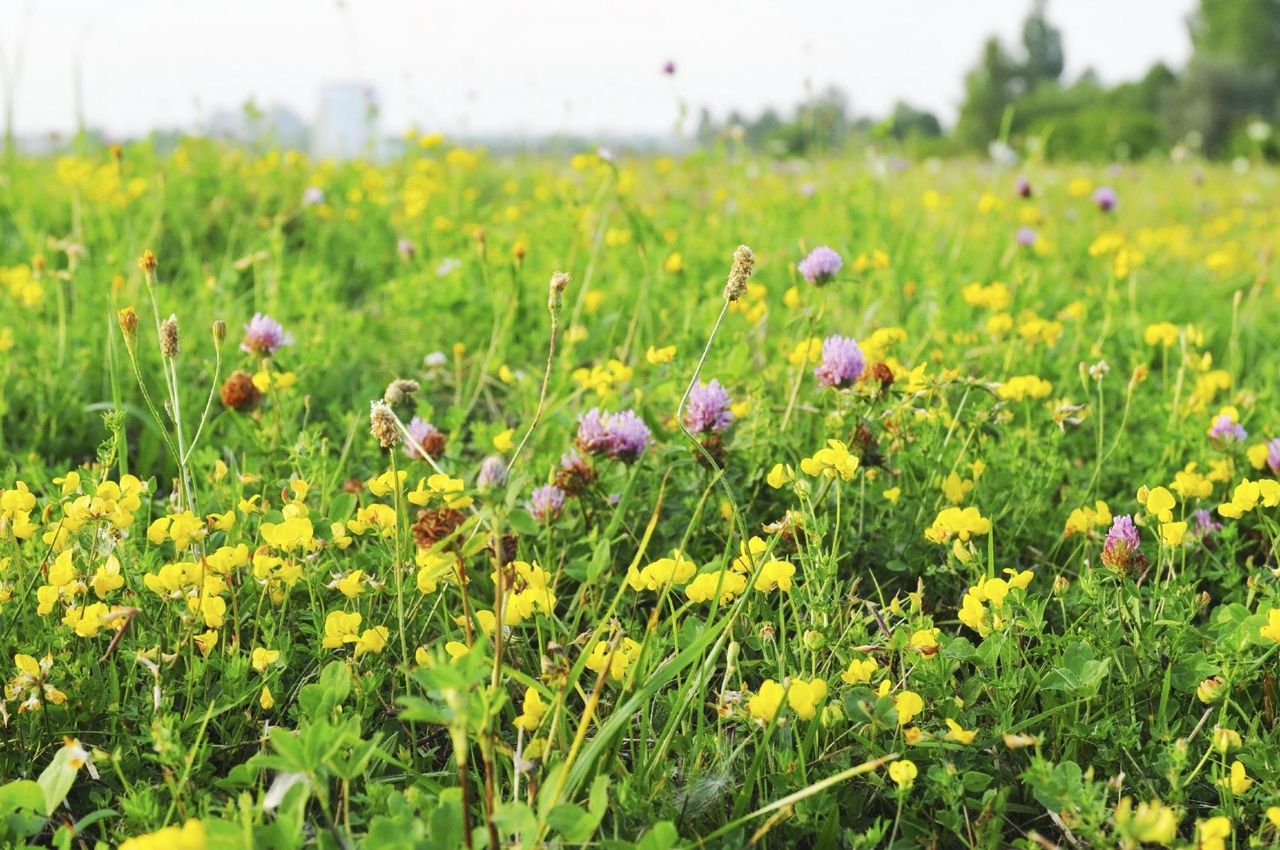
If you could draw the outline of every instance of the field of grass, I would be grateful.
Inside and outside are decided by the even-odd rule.
[[[973,162],[906,162],[863,156],[781,164],[727,149],[668,158],[495,158],[424,135],[393,163],[330,163],[190,141],[162,157],[142,145],[55,159],[8,158],[0,174],[0,845],[76,848],[490,848],[1253,847],[1280,844],[1280,478],[1280,172],[1184,161],[1105,167],[1034,163],[1013,171]]]

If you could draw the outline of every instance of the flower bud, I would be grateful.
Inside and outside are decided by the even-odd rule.
[[[228,330],[226,322],[222,320],[215,320],[212,325],[212,331],[215,347],[220,347],[227,335]]]
[[[562,296],[570,280],[570,276],[562,272],[555,272],[550,279],[549,290],[548,306],[552,313],[556,314],[560,311],[562,304]]]
[[[136,339],[138,324],[138,317],[133,307],[128,307],[121,309],[118,313],[118,319],[120,328],[127,344],[131,346]]]
[[[158,265],[156,256],[150,249],[146,249],[139,260],[139,268],[144,271],[147,275],[154,275]]]

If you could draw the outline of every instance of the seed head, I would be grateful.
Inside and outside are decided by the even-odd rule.
[[[162,323],[159,330],[161,352],[165,357],[172,358],[179,353],[179,329],[176,314],[172,315]]]
[[[372,435],[378,440],[381,447],[385,449],[391,448],[400,443],[401,437],[395,414],[386,402],[379,400],[371,403],[371,409],[370,418]]]
[[[553,314],[557,314],[561,308],[562,304],[562,296],[570,280],[570,276],[565,273],[557,271],[551,277],[549,285],[549,291],[548,306]]]
[[[732,302],[736,301],[746,292],[747,282],[752,273],[755,261],[755,257],[751,248],[745,245],[740,245],[734,252],[733,261],[724,292],[725,300]]]
[[[383,399],[389,405],[396,406],[411,400],[420,389],[419,382],[407,379],[396,379],[389,384],[385,390]]]

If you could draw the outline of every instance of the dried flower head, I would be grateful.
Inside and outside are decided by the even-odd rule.
[[[138,324],[138,316],[132,306],[121,309],[118,313],[118,320],[120,328],[127,344],[131,346],[136,339]]]
[[[236,411],[243,412],[253,409],[261,402],[262,393],[254,383],[251,375],[243,370],[235,370],[226,380],[221,389],[220,394],[223,405]]]
[[[161,353],[166,357],[171,358],[175,357],[179,351],[179,329],[176,314],[171,314],[161,325],[159,331]]]
[[[556,271],[551,277],[549,285],[549,290],[548,307],[554,313],[558,313],[562,305],[562,300],[563,294],[570,280],[570,276],[565,273]]]
[[[383,397],[387,404],[394,406],[399,405],[411,400],[420,389],[419,383],[409,379],[395,379],[387,386]]]
[[[446,445],[446,439],[444,433],[427,421],[415,416],[410,421],[406,427],[407,435],[404,441],[404,452],[409,458],[420,460],[425,459],[423,451],[427,457],[438,458],[443,455]],[[422,452],[417,449],[420,445]]]
[[[388,404],[384,401],[378,400],[371,403],[370,421],[372,434],[378,441],[380,446],[385,449],[392,448],[401,441],[401,437],[396,417]]]
[[[751,248],[745,245],[740,245],[734,252],[732,264],[724,291],[724,298],[731,302],[737,301],[746,291],[748,280],[752,274],[755,262],[755,256]]]
[[[139,268],[144,271],[147,275],[154,275],[158,265],[156,256],[150,249],[146,249],[139,260]]]

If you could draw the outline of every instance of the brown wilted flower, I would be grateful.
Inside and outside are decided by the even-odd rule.
[[[549,284],[549,290],[548,307],[554,313],[558,313],[562,305],[562,296],[570,280],[570,276],[565,273],[557,271],[551,277]]]
[[[448,508],[420,510],[411,529],[418,546],[425,549],[451,536],[465,520],[465,515],[456,509]]]
[[[253,383],[252,376],[243,370],[236,370],[227,378],[222,387],[220,393],[223,405],[239,412],[245,412],[253,409],[260,403],[262,395],[257,386]]]
[[[555,485],[568,496],[581,496],[597,480],[597,471],[575,451],[571,451],[562,457],[560,468],[556,471]]]
[[[894,375],[892,369],[885,363],[881,361],[877,361],[870,366],[867,376],[869,380],[878,381],[881,385],[882,389],[886,389],[894,383]]]
[[[386,403],[393,406],[399,405],[408,401],[421,389],[418,382],[407,379],[396,379],[387,386],[383,398]]]

